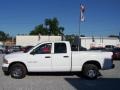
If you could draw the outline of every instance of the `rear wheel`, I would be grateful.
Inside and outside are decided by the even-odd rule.
[[[4,72],[4,75],[8,76],[9,74],[9,72]]]
[[[17,79],[21,79],[25,77],[26,75],[26,71],[27,73],[25,66],[21,64],[17,63],[19,64],[13,64],[10,68],[10,73],[11,77]]]
[[[83,68],[83,75],[89,79],[96,79],[98,75],[99,70],[98,72],[98,67],[96,65],[92,64],[85,64]]]

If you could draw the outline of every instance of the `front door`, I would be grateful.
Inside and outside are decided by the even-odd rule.
[[[51,51],[52,43],[45,43],[47,44],[43,44],[39,46],[32,51],[29,59],[31,59],[27,62],[29,63],[28,66],[30,69],[30,71],[40,72],[44,72],[49,71],[47,72],[51,71],[51,64],[52,60]]]

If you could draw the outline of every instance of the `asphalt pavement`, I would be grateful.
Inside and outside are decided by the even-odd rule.
[[[31,74],[26,76],[25,78],[21,79],[14,79],[9,76],[4,76],[3,72],[2,71],[1,64],[2,66],[2,59],[3,55],[0,55],[0,90],[119,90],[120,88],[119,86],[120,82],[120,61],[114,61],[115,67],[115,68],[110,70],[100,71],[102,75],[101,77],[95,80],[87,80],[78,76],[79,75],[73,74],[42,74]]]

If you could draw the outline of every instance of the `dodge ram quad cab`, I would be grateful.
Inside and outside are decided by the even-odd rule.
[[[97,51],[99,52],[91,51],[71,51],[71,46],[69,42],[67,41],[59,41],[57,42],[47,42],[41,43],[32,48],[27,52],[14,53],[10,54],[4,56],[3,60],[2,69],[5,75],[10,74],[12,78],[20,79],[25,77],[28,72],[79,72],[81,71],[85,77],[92,79],[94,79],[98,77],[99,70],[101,69],[103,70],[115,68],[112,60],[112,52],[103,52]]]

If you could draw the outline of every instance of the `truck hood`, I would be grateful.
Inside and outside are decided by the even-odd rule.
[[[21,52],[14,52],[16,53],[12,53],[4,56],[6,58],[4,59],[9,59],[14,58],[21,57],[25,55],[25,53]]]

